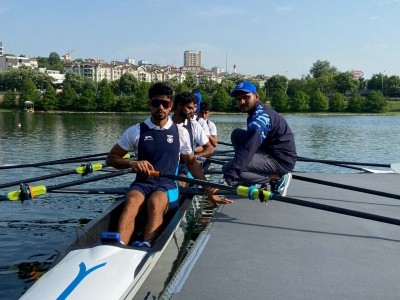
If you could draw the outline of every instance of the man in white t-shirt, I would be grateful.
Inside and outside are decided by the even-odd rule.
[[[211,144],[214,148],[217,146],[217,140],[218,142],[217,135],[217,129],[215,123],[209,120],[210,110],[210,106],[208,102],[207,102],[202,101],[200,105],[200,110],[198,115],[198,119],[199,123],[204,122],[207,126],[209,130],[210,135],[208,137]]]
[[[207,180],[194,156],[188,131],[182,126],[175,124],[169,116],[172,105],[173,90],[167,83],[157,82],[149,90],[149,107],[152,115],[144,121],[128,128],[118,142],[113,147],[107,156],[106,163],[116,168],[132,168],[136,174],[135,180],[131,185],[126,195],[124,208],[118,223],[118,230],[122,244],[129,245],[134,230],[135,219],[141,209],[147,209],[148,219],[144,233],[143,241],[134,241],[132,245],[140,247],[151,247],[163,222],[163,215],[178,206],[179,191],[175,180],[161,177],[157,178],[149,177],[151,171],[155,170],[165,174],[175,174],[181,158],[195,178]],[[138,160],[131,160],[122,158],[133,148],[137,149]],[[231,203],[231,200],[221,198],[217,196],[210,199],[213,203]]]

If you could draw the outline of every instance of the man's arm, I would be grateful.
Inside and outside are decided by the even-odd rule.
[[[154,171],[154,167],[147,161],[143,160],[144,161],[137,161],[123,158],[128,152],[116,143],[108,154],[106,160],[106,164],[118,169],[123,169],[131,167],[135,173],[141,173],[148,176],[150,175],[150,171]]]

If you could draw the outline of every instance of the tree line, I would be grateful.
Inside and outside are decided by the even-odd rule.
[[[355,78],[351,72],[340,72],[327,61],[318,60],[312,66],[308,75],[301,78],[288,80],[285,76],[275,75],[265,80],[259,76],[249,79],[239,74],[235,74],[222,78],[221,82],[206,80],[198,80],[194,74],[188,73],[184,82],[180,83],[173,79],[169,81],[176,93],[182,92],[199,91],[203,96],[204,100],[210,103],[213,111],[222,112],[237,112],[236,103],[230,98],[230,93],[237,83],[243,80],[250,80],[256,85],[260,98],[264,103],[269,102],[270,106],[279,112],[358,112],[379,113],[387,110],[387,95],[400,94],[400,80],[398,76],[387,76],[383,74],[375,74],[368,80],[362,78]],[[94,111],[117,112],[147,111],[148,91],[151,83],[137,80],[133,74],[124,73],[119,80],[109,82],[105,79],[98,83],[74,73],[67,73],[65,80],[62,85],[62,92],[58,93],[51,76],[23,67],[0,72],[0,91],[5,91],[0,107],[12,109],[22,107],[25,100],[34,101],[36,110],[52,111],[56,110],[75,111]],[[58,65],[58,60],[53,58],[52,63]]]

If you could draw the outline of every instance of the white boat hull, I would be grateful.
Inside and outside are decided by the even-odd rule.
[[[44,296],[48,299],[123,299],[135,289],[135,285],[139,284],[144,271],[148,268],[144,267],[140,273],[135,276],[135,270],[148,252],[139,250],[107,245],[101,245],[91,248],[72,251],[53,268],[49,271],[24,294],[21,299],[44,299]],[[154,255],[148,259],[147,263],[150,264],[154,258]]]

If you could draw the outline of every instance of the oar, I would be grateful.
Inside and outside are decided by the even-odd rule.
[[[201,157],[197,157],[197,160],[205,163],[212,163],[216,164],[223,165],[226,163],[227,163],[227,161],[219,160],[208,158]]]
[[[67,175],[76,174],[81,174],[82,176],[87,175],[95,171],[101,170],[104,167],[108,165],[99,163],[90,164],[91,163],[84,165],[80,166],[73,170],[64,171],[59,173],[46,175],[37,177],[24,179],[12,182],[4,183],[5,184],[0,184],[0,188],[3,188],[21,184],[22,183],[26,184],[27,183],[43,180],[53,178],[55,178]]]
[[[314,162],[326,164],[339,165],[352,165],[367,166],[380,167],[391,168],[394,172],[399,173],[400,173],[400,163],[385,164],[383,163],[368,163],[362,162],[342,161],[329,160],[317,159],[313,159],[299,156],[297,159],[298,161],[309,162]]]
[[[0,166],[0,170],[8,169],[12,169],[30,167],[36,167],[50,165],[76,162],[80,160],[80,159],[91,158],[107,155],[109,153],[107,152],[105,153],[93,154],[63,159],[50,161],[44,162],[33,163],[19,164],[13,164]]]
[[[125,187],[103,187],[101,188],[67,188],[55,190],[52,190],[51,193],[74,194],[103,194],[120,195],[124,195],[129,189]],[[204,195],[205,190],[201,188],[189,187],[179,187],[179,191],[181,194],[192,195]],[[237,194],[233,192],[228,192],[220,190],[215,194],[220,195],[226,195],[230,194],[235,195]]]
[[[396,199],[400,199],[400,195],[392,194],[393,193],[382,192],[370,189],[363,188],[332,182],[302,176],[293,174],[292,176],[294,180],[295,179],[308,182],[330,186],[360,192],[370,194]]]
[[[214,151],[212,155],[215,156],[228,156],[232,157],[233,156],[235,151],[233,150],[217,150],[215,151]]]
[[[16,201],[20,200],[22,201],[32,199],[35,197],[45,194],[45,193],[73,186],[96,181],[106,179],[123,175],[134,172],[131,168],[126,169],[111,173],[103,174],[83,179],[51,186],[45,186],[43,185],[37,186],[21,185],[20,190],[12,191],[8,193],[5,197],[1,197],[0,200],[5,200]]]
[[[220,141],[218,141],[218,144],[229,146],[234,146],[230,143]]]
[[[360,218],[372,220],[395,225],[400,226],[400,220],[384,216],[377,215],[353,210],[317,203],[279,195],[266,190],[260,190],[253,186],[248,187],[242,186],[229,186],[196,179],[169,174],[165,174],[155,171],[150,173],[152,176],[168,178],[181,181],[185,181],[189,183],[198,184],[204,186],[209,186],[232,192],[240,196],[248,197],[251,200],[259,198],[261,202],[265,202],[269,200],[273,200],[321,210],[352,216]]]

